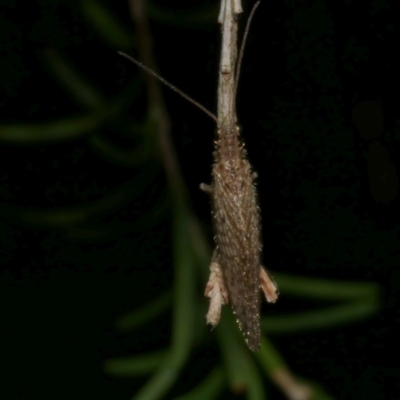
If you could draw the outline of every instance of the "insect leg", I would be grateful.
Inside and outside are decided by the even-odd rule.
[[[221,267],[217,259],[216,251],[215,249],[210,266],[210,274],[208,282],[205,289],[205,296],[210,298],[210,303],[208,312],[206,316],[207,325],[208,324],[212,325],[213,327],[217,325],[220,319],[221,309],[222,305],[227,304],[229,300],[228,299],[228,293],[224,283]]]
[[[263,266],[260,266],[260,284],[261,288],[265,295],[266,299],[269,303],[275,303],[278,297],[279,293],[279,291],[276,283]]]

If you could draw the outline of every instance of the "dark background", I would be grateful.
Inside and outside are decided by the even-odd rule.
[[[263,1],[255,15],[245,53],[238,97],[238,114],[250,159],[259,175],[258,184],[263,221],[265,263],[271,270],[307,276],[379,283],[382,288],[382,308],[378,314],[364,321],[315,332],[270,336],[294,372],[321,385],[337,399],[398,399],[400,373],[396,355],[399,314],[399,206],[396,170],[399,166],[398,33],[399,9],[379,1],[313,1]],[[3,374],[0,397],[10,399],[37,398],[65,398],[129,399],[145,380],[120,380],[106,376],[101,368],[104,359],[166,346],[170,340],[170,314],[138,332],[124,337],[114,331],[115,318],[151,300],[172,286],[170,204],[160,163],[156,159],[131,168],[105,159],[90,143],[88,133],[69,140],[34,143],[1,139],[0,204],[0,277]],[[0,27],[1,46],[0,105],[1,124],[45,122],[80,114],[83,110],[51,73],[42,51],[54,48],[107,98],[116,97],[134,78],[141,86],[137,68],[116,54],[116,50],[89,24],[78,1],[42,0],[30,3],[1,1]],[[151,18],[154,49],[161,74],[210,109],[215,111],[220,32],[213,18],[193,22],[189,17],[214,3],[197,1],[187,3],[172,1],[161,6],[177,18]],[[209,199],[197,189],[200,182],[209,182],[215,126],[211,120],[167,88],[163,91],[171,118],[173,139],[189,190],[191,204],[211,236]],[[106,211],[94,212],[84,225],[61,225],[47,221],[40,211],[86,209],[114,192],[124,197]],[[363,137],[352,122],[353,107],[368,99],[380,105],[384,115],[383,135],[376,133],[375,139]],[[110,122],[95,132],[121,148],[135,147],[135,141]],[[103,2],[133,36],[135,31],[126,2]],[[269,312],[281,314],[310,305],[285,297]],[[146,93],[142,85],[130,113],[140,121],[145,111]],[[188,366],[207,372],[218,351],[200,361],[194,355]],[[281,398],[279,392],[271,387],[271,398]],[[374,158],[375,147],[386,148]],[[245,3],[245,16],[253,3]]]

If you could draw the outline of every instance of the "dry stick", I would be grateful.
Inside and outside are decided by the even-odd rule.
[[[237,65],[237,25],[238,15],[242,12],[240,0],[222,0],[219,18],[222,28],[222,43],[218,91],[218,136],[216,154],[212,173],[213,181],[212,186],[202,185],[201,188],[212,194],[216,246],[210,268],[210,277],[206,286],[205,295],[210,298],[210,306],[206,318],[208,323],[214,326],[219,322],[221,306],[229,301],[237,317],[237,321],[251,350],[256,352],[260,345],[260,286],[269,302],[275,302],[278,294],[276,285],[261,265],[261,250],[259,210],[257,206],[255,187],[253,183],[255,176],[243,150],[243,144],[239,142],[239,132],[235,107],[235,96],[239,74],[240,60]],[[250,22],[258,2],[250,15],[245,34],[246,38]],[[239,55],[243,54],[243,44]]]

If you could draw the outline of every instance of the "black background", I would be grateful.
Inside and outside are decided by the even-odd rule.
[[[255,16],[247,44],[238,96],[238,114],[250,159],[259,175],[258,183],[263,220],[265,263],[271,270],[313,277],[371,281],[381,284],[383,297],[380,313],[364,321],[315,332],[270,337],[295,373],[320,384],[337,399],[397,399],[399,370],[396,353],[399,316],[399,202],[397,197],[387,204],[380,203],[371,195],[366,157],[369,144],[355,129],[351,118],[353,106],[366,99],[380,103],[385,117],[384,135],[376,139],[387,148],[394,165],[399,168],[398,65],[397,61],[399,9],[376,1],[263,1]],[[122,356],[168,345],[170,336],[170,314],[129,337],[114,332],[115,318],[143,304],[172,286],[170,213],[164,178],[157,160],[132,169],[106,160],[89,145],[87,133],[73,140],[34,144],[1,142],[0,200],[1,268],[0,282],[2,327],[2,398],[64,398],[129,399],[144,381],[140,379],[120,380],[104,375],[101,364],[108,357]],[[108,99],[119,94],[137,74],[137,69],[116,54],[116,48],[104,42],[84,17],[79,1],[42,1],[30,2],[1,1],[0,35],[1,39],[0,114],[1,124],[49,121],[82,113],[82,109],[50,73],[43,56],[43,49],[55,48]],[[153,18],[151,24],[156,59],[162,75],[210,109],[215,110],[220,32],[213,20],[195,23]],[[215,126],[204,114],[166,88],[163,92],[171,119],[173,139],[189,190],[191,205],[203,222],[211,238],[209,200],[198,189],[199,182],[209,182]],[[143,191],[127,184],[123,206],[105,216],[95,216],[91,235],[74,227],[66,229],[26,218],[32,210],[67,209],[78,206],[88,207],[142,172],[155,176]],[[103,2],[133,35],[135,30],[125,2]],[[193,13],[213,2],[170,3],[161,5],[176,16]],[[219,356],[216,350],[198,360],[196,351],[188,366],[204,374]],[[109,123],[99,133],[120,147],[135,145]],[[279,314],[310,306],[293,298],[283,298],[270,312]],[[161,216],[148,223],[135,223],[164,196],[166,207]],[[145,88],[130,112],[140,120],[145,110]],[[279,392],[270,387],[271,398],[281,398]],[[245,16],[252,4],[245,3]]]

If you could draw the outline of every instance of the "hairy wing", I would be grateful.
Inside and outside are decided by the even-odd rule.
[[[261,249],[258,211],[255,188],[252,181],[250,166],[246,160],[241,160],[239,164],[233,165],[219,161],[213,168],[214,184],[213,200],[214,206],[214,221],[216,232],[217,251],[218,261],[221,266],[233,309],[237,316],[238,324],[243,332],[250,349],[257,350],[259,346],[260,338],[259,316],[260,300],[260,253]]]

